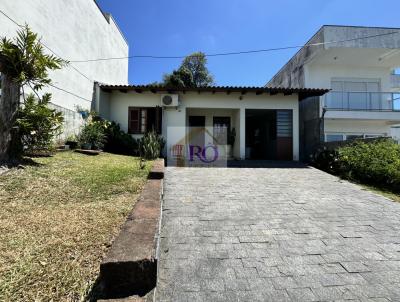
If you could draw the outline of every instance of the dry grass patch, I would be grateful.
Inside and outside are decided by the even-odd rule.
[[[100,262],[107,248],[132,207],[149,171],[150,163],[144,170],[140,170],[138,158],[114,155],[105,153],[94,157],[65,151],[50,158],[41,158],[35,159],[37,166],[29,166],[22,170],[13,170],[0,177],[0,274],[0,301],[79,301],[84,299],[96,279]]]

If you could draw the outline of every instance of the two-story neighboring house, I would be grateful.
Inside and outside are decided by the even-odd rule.
[[[59,1],[37,0],[13,0],[11,1],[0,1],[0,37],[14,38],[23,25],[27,24],[39,37],[46,53],[53,54],[70,61],[69,65],[59,70],[53,71],[49,74],[53,84],[44,88],[42,92],[52,92],[52,106],[63,113],[65,118],[64,132],[65,136],[77,132],[82,123],[82,119],[75,108],[91,109],[95,82],[117,83],[128,84],[128,60],[110,60],[90,61],[94,59],[116,57],[126,57],[129,53],[128,43],[111,15],[103,12],[94,0],[79,0]]]
[[[355,27],[351,26],[323,26],[282,68],[267,84],[267,86],[300,88],[305,87],[313,88],[322,87],[331,89],[330,93],[318,98],[305,100],[301,106],[301,143],[303,149],[307,149],[318,140],[335,141],[364,137],[389,136],[395,136],[397,131],[396,125],[400,123],[400,75],[396,73],[396,69],[400,67],[400,28]]]

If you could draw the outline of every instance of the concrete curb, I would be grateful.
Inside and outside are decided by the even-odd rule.
[[[144,296],[155,288],[157,279],[157,254],[160,225],[162,190],[164,174],[164,160],[156,160],[151,170],[147,181],[131,213],[123,225],[119,234],[115,239],[100,267],[100,286],[103,299],[110,299],[130,297],[126,301],[140,301],[138,297],[132,297],[136,295]]]

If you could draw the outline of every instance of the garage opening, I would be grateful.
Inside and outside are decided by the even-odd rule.
[[[292,115],[292,110],[276,110],[254,109],[246,109],[246,159],[265,160],[293,160],[293,149],[292,134],[293,130]]]

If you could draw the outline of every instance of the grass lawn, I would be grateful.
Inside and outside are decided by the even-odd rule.
[[[48,158],[35,158],[36,165],[28,165],[25,169],[13,170],[0,177],[0,301],[76,301],[83,300],[93,285],[98,275],[99,264],[107,248],[132,207],[146,179],[151,163],[147,163],[145,170],[140,170],[138,158],[104,153],[98,156],[89,156],[71,152],[62,152]]]

